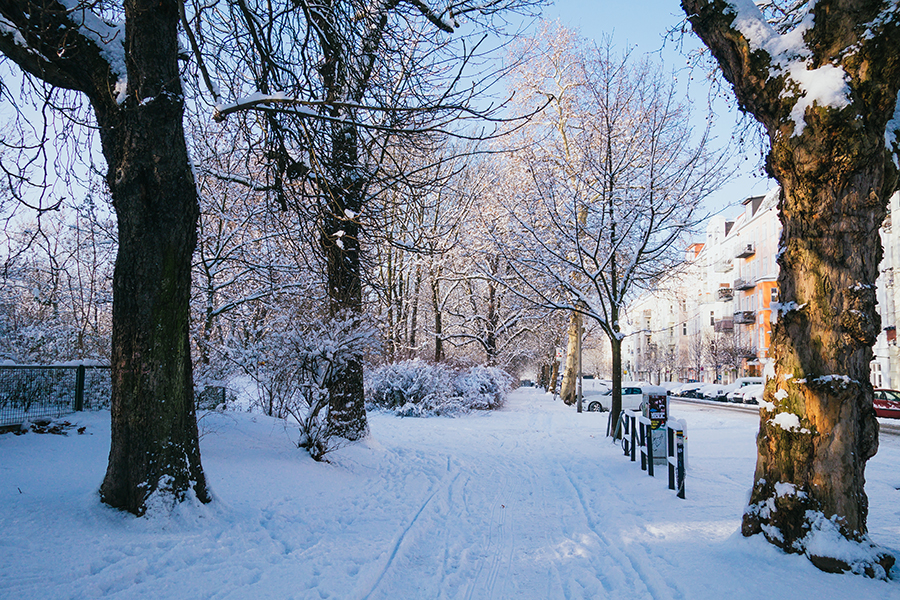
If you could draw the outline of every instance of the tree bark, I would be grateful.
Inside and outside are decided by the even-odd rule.
[[[124,2],[125,34],[103,22],[81,23],[91,9],[73,11],[52,0],[44,3],[4,2],[0,6],[5,25],[0,35],[0,50],[27,72],[51,86],[80,91],[88,97],[96,116],[103,153],[108,165],[107,179],[117,216],[119,244],[113,283],[112,388],[112,434],[108,468],[100,490],[102,501],[141,516],[152,496],[164,506],[192,497],[207,503],[210,498],[201,464],[193,397],[192,367],[189,342],[191,265],[199,209],[182,126],[184,102],[177,63],[179,4],[176,0],[128,0]]]
[[[104,503],[141,515],[146,511],[148,499],[157,492],[182,500],[191,494],[203,502],[211,501],[201,464],[193,394],[189,309],[192,255],[196,245],[199,208],[193,175],[190,169],[183,128],[183,97],[177,63],[178,2],[170,1],[129,0],[126,4],[126,57],[128,72],[128,96],[123,106],[97,101],[93,103],[99,124],[103,152],[109,166],[107,178],[117,216],[119,243],[113,282],[112,389],[112,435],[108,469],[100,490]]]
[[[614,438],[618,439],[620,433],[617,429],[618,418],[622,410],[622,402],[621,398],[622,388],[622,343],[620,338],[615,335],[609,335],[611,355],[612,369],[612,388],[610,412],[610,417],[612,426],[610,432]]]
[[[808,106],[799,124],[794,111],[801,97],[789,75],[776,76],[773,59],[765,50],[754,47],[734,25],[734,11],[722,1],[682,0],[682,4],[693,27],[715,56],[744,110],[751,112],[768,130],[771,147],[766,167],[782,188],[780,214],[783,226],[778,286],[783,308],[774,329],[773,351],[776,376],[768,381],[761,410],[757,466],[749,505],[743,519],[743,535],[763,533],[770,542],[789,552],[803,552],[821,569],[862,571],[883,577],[895,559],[874,549],[866,536],[867,499],[864,489],[865,462],[877,452],[878,428],[872,404],[869,365],[880,322],[875,306],[875,282],[881,257],[878,230],[886,214],[886,203],[896,185],[896,169],[885,146],[885,128],[893,113],[900,84],[896,18],[878,20],[883,3],[851,0],[822,0],[814,5],[814,25],[803,36],[810,55],[805,68],[842,68],[848,89],[845,107]],[[850,564],[840,557],[819,556],[808,546],[815,536],[829,529],[872,549],[869,559]]]
[[[440,363],[444,357],[443,350],[443,340],[442,313],[440,301],[440,280],[434,274],[431,282],[433,315],[434,323],[434,363]]]
[[[550,374],[550,379],[548,391],[552,394],[556,395],[557,391],[557,382],[559,374],[559,360],[554,359],[551,365]]]
[[[768,381],[758,440],[759,453],[754,486],[743,527],[744,535],[770,531],[767,526],[777,526],[779,535],[766,533],[770,540],[786,549],[806,536],[811,526],[807,510],[838,517],[840,530],[848,538],[860,540],[865,533],[868,505],[864,487],[865,462],[878,450],[878,430],[869,375],[872,347],[881,326],[876,310],[875,282],[882,253],[880,246],[871,245],[886,214],[883,190],[883,152],[842,154],[840,162],[828,156],[816,161],[804,155],[804,166],[797,165],[797,150],[776,143],[769,161],[783,187],[781,216],[784,228],[778,285],[780,296],[793,302],[797,309],[784,311],[775,327],[774,354],[776,378]],[[811,129],[802,150],[814,157],[825,154],[810,147],[820,143],[841,146],[850,132]],[[789,429],[776,423],[779,412],[799,416],[799,426]],[[776,486],[787,481],[796,487],[795,494],[777,494]],[[856,163],[848,173],[841,173],[850,158]],[[775,511],[764,509],[771,498],[774,502]]]
[[[362,313],[362,268],[360,252],[360,225],[357,217],[362,209],[364,191],[362,178],[359,173],[357,140],[358,134],[353,124],[337,124],[333,128],[329,178],[333,185],[326,191],[327,197],[322,218],[321,247],[326,259],[326,273],[330,316],[335,319],[357,318]],[[329,427],[332,434],[350,440],[362,439],[368,431],[364,397],[363,367],[361,363],[355,359],[348,362],[342,374],[331,379],[328,384],[329,397]]]
[[[577,354],[578,338],[581,327],[581,317],[580,313],[572,312],[569,319],[568,336],[568,342],[566,356],[566,361],[560,393],[561,398],[566,405],[574,405],[576,401],[577,370],[578,366]]]

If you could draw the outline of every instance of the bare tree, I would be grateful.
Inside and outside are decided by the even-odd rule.
[[[226,3],[225,10],[197,3],[187,23],[203,59],[196,62],[214,96],[218,93],[211,81],[218,72],[240,72],[245,79],[230,79],[229,104],[218,103],[217,118],[243,112],[248,127],[258,132],[259,157],[272,188],[273,199],[283,207],[312,212],[316,218],[315,240],[324,264],[329,313],[337,320],[346,319],[345,313],[361,314],[363,307],[364,256],[362,242],[363,225],[371,223],[376,201],[399,188],[410,189],[429,182],[421,180],[422,172],[405,172],[406,156],[425,151],[434,137],[459,128],[459,123],[483,113],[473,101],[493,78],[472,71],[471,61],[481,42],[474,34],[458,34],[460,27],[474,25],[474,30],[492,30],[492,18],[506,11],[530,7],[534,0],[505,0],[487,3],[465,0],[438,5],[416,0],[294,2],[239,0]],[[361,363],[347,361],[344,376],[332,378],[330,417],[335,434],[356,440],[367,432]],[[262,115],[260,120],[246,116],[247,110]],[[216,52],[203,52],[204,44],[212,44]]]
[[[78,359],[108,361],[111,336],[111,278],[116,245],[115,225],[107,208],[90,194],[82,201],[70,206],[68,201],[57,210],[43,214],[39,220],[17,221],[17,225],[6,229],[8,254],[5,260],[0,289],[0,302],[5,308],[0,315],[0,359],[40,363]]]
[[[778,284],[782,310],[774,331],[773,347],[775,376],[768,381],[761,413],[757,466],[749,506],[742,521],[744,535],[764,534],[769,541],[788,552],[804,553],[819,567],[828,570],[854,570],[884,577],[895,559],[875,549],[867,537],[868,503],[864,488],[865,463],[877,452],[878,434],[868,373],[873,344],[880,328],[876,310],[875,283],[883,250],[874,242],[886,213],[886,202],[897,186],[900,114],[896,111],[900,84],[900,10],[896,2],[864,0],[774,1],[757,4],[748,1],[682,0],[681,4],[694,31],[706,44],[732,88],[741,109],[756,118],[769,136],[768,173],[781,184],[780,215],[783,226]],[[841,556],[820,556],[828,551],[812,547],[817,536],[837,533],[865,550],[866,558],[849,562]]]
[[[705,360],[705,350],[704,352],[706,338],[698,332],[691,336],[688,342],[683,359],[685,367],[694,373],[694,377],[697,381],[701,381],[701,375]]]
[[[656,67],[646,61],[634,65],[627,55],[616,57],[609,42],[605,47],[582,50],[569,32],[552,33],[538,45],[554,51],[541,54],[550,62],[523,69],[519,80],[524,92],[553,98],[544,123],[536,123],[531,135],[538,142],[509,160],[511,176],[523,182],[516,193],[507,195],[513,227],[498,243],[508,258],[522,294],[543,307],[582,314],[596,321],[610,341],[614,397],[612,403],[613,415],[621,408],[622,336],[620,321],[626,300],[637,290],[649,288],[681,259],[680,246],[698,219],[698,204],[724,180],[723,157],[709,151],[707,136],[701,136],[693,146],[687,107],[677,101],[674,90]]]
[[[48,88],[78,91],[90,101],[107,167],[107,179],[118,221],[119,244],[113,281],[112,398],[112,439],[108,469],[100,491],[104,503],[142,515],[152,494],[176,502],[192,496],[206,503],[210,498],[200,460],[194,405],[190,343],[190,314],[191,258],[195,246],[198,203],[182,125],[184,102],[178,64],[179,1],[74,2],[17,0],[0,5],[4,25],[0,34],[0,50],[34,80],[43,82]]]

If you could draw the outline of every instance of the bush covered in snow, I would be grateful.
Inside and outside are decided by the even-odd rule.
[[[363,324],[357,315],[340,315],[327,320],[284,319],[259,339],[258,343],[230,348],[228,357],[243,370],[253,383],[245,388],[255,388],[256,398],[250,397],[250,409],[260,408],[265,414],[295,421],[299,424],[300,432],[298,446],[307,450],[314,459],[319,460],[343,443],[343,439],[334,432],[329,416],[330,390],[334,382],[345,376],[348,365],[353,362],[360,363],[377,345],[375,332]]]
[[[442,364],[430,364],[416,359],[383,366],[366,373],[366,395],[369,408],[378,408],[390,410],[401,416],[427,416],[465,413],[471,410],[491,410],[501,407],[512,385],[513,379],[502,369],[478,366],[463,370],[457,370]]]

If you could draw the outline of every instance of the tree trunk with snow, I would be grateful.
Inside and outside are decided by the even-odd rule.
[[[900,79],[900,54],[895,43],[899,35],[896,3],[820,0],[798,25],[781,23],[781,32],[790,31],[792,38],[777,32],[750,2],[684,0],[682,4],[694,29],[712,51],[744,110],[751,112],[766,128],[772,145],[767,160],[768,171],[782,186],[780,211],[783,227],[778,285],[782,311],[774,328],[773,352],[776,376],[767,382],[758,437],[758,460],[750,502],[744,516],[743,535],[761,534],[785,551],[805,553],[820,568],[833,571],[855,570],[882,577],[895,559],[875,549],[866,536],[867,499],[864,489],[865,462],[877,452],[878,428],[873,409],[868,367],[881,322],[875,308],[875,282],[882,253],[877,237],[888,199],[895,188],[897,169],[885,141],[887,126],[894,113]],[[863,547],[868,557],[849,562],[816,543],[818,537],[835,532]]]
[[[557,382],[559,375],[559,360],[554,360],[551,365],[550,374],[550,379],[548,391],[552,394],[556,395],[557,391]]]
[[[193,397],[192,365],[189,339],[191,268],[199,211],[196,189],[188,158],[182,122],[184,103],[178,66],[179,2],[131,0],[124,2],[125,31],[101,20],[88,10],[69,11],[56,2],[39,6],[26,2],[6,3],[0,9],[6,25],[0,36],[0,49],[23,69],[48,84],[85,93],[96,114],[103,154],[108,164],[107,180],[118,220],[119,245],[113,282],[112,392],[112,434],[108,468],[99,494],[106,504],[142,515],[152,495],[169,505],[193,496],[203,502],[211,500],[201,465]]]
[[[568,342],[566,354],[566,360],[561,387],[560,396],[564,403],[568,405],[574,405],[576,401],[576,390],[578,371],[578,358],[577,354],[578,342],[578,338],[580,330],[582,317],[579,313],[575,312],[570,314],[568,330]]]
[[[361,212],[364,193],[364,180],[359,174],[358,137],[355,125],[341,123],[333,126],[332,153],[329,159],[329,174],[332,185],[323,191],[327,198],[324,204],[322,217],[321,245],[326,261],[326,275],[330,314],[333,319],[353,318],[362,312],[362,267],[360,251],[360,226],[356,216]],[[350,360],[346,366],[342,375],[329,380],[329,420],[331,433],[349,440],[361,439],[367,432],[362,364],[357,360]]]

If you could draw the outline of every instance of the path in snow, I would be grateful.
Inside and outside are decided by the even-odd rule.
[[[95,492],[104,474],[108,444],[108,413],[78,416],[93,436],[0,435],[0,598],[183,598],[545,600],[590,598],[676,600],[767,597],[775,599],[831,597],[900,598],[900,584],[820,573],[802,557],[786,556],[759,539],[746,540],[737,533],[754,468],[755,415],[674,404],[676,416],[688,419],[689,465],[686,500],[677,499],[662,477],[651,479],[604,437],[607,413],[578,413],[534,389],[514,392],[505,410],[456,418],[403,419],[384,414],[370,414],[371,436],[363,443],[337,450],[330,465],[313,463],[292,445],[297,433],[270,419],[246,414],[209,414],[201,421],[203,462],[217,501],[211,506],[187,506],[167,518],[137,519],[100,506]],[[900,536],[896,467],[900,443],[886,441],[867,471],[872,537],[889,548]]]

